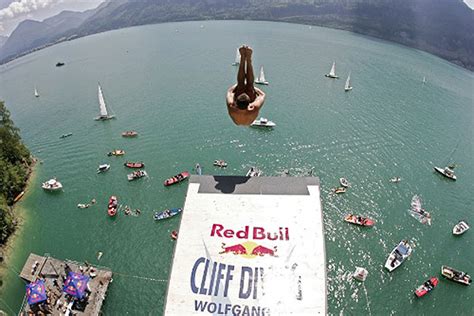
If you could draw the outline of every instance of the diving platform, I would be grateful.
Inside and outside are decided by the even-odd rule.
[[[190,179],[173,260],[164,313],[168,316],[217,314],[222,315],[327,315],[326,266],[324,232],[319,177],[258,177],[193,175]]]
[[[61,260],[47,256],[42,256],[31,253],[25,263],[21,271],[19,276],[28,283],[40,280],[44,281],[47,296],[47,300],[40,303],[29,305],[25,296],[19,315],[52,315],[56,316],[69,315],[100,315],[103,302],[109,285],[112,281],[112,271],[107,268],[94,266],[86,262],[82,263],[70,260]],[[87,293],[83,299],[79,300],[74,299],[63,291],[64,281],[70,272],[77,272],[90,278],[88,282]]]

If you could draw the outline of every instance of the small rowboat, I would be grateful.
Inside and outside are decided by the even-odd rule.
[[[397,268],[410,256],[412,252],[412,249],[407,240],[402,240],[392,251],[387,259],[385,264],[385,268],[390,272],[391,272]]]
[[[365,218],[361,216],[350,214],[349,214],[345,216],[344,219],[346,222],[361,226],[371,227],[374,226],[375,222],[375,221],[369,218]]]
[[[170,235],[173,240],[177,240],[178,236],[178,232],[174,230],[175,231],[172,231],[171,235]]]
[[[227,167],[228,163],[223,160],[215,160],[213,164],[213,165],[218,167],[223,168]]]
[[[126,131],[121,134],[123,138],[124,137],[134,137],[138,135],[139,134],[135,131]]]
[[[143,162],[128,162],[128,161],[124,163],[124,166],[130,168],[144,168],[145,166]]]
[[[348,190],[344,187],[336,187],[338,188],[334,188],[333,191],[335,194],[339,194],[344,193]]]
[[[182,208],[173,208],[171,209],[167,209],[163,211],[155,211],[154,218],[155,221],[161,220],[169,218],[178,214],[182,211]]]
[[[414,292],[417,297],[422,297],[434,289],[438,284],[439,280],[435,277],[431,277],[431,278],[418,287]]]
[[[165,180],[164,183],[165,186],[169,186],[183,181],[187,179],[190,175],[188,171],[185,171]]]
[[[341,186],[346,188],[350,186],[350,184],[346,178],[341,178],[339,179]]]
[[[459,223],[454,226],[453,230],[453,234],[456,235],[460,235],[467,231],[470,228],[468,224],[464,221],[460,221]]]
[[[135,171],[132,173],[127,175],[128,181],[130,181],[141,178],[147,176],[147,172],[143,170],[137,170],[139,171]]]
[[[125,154],[125,151],[123,150],[117,149],[115,150],[114,150],[108,153],[107,155],[110,156],[121,156]]]
[[[109,200],[108,207],[108,215],[112,217],[116,215],[118,207],[118,201],[116,196],[111,196]]]
[[[24,191],[20,192],[14,199],[13,202],[15,203],[17,202],[24,196],[25,192],[26,191]]]
[[[467,274],[464,272],[456,270],[453,268],[446,266],[442,266],[441,269],[441,274],[446,278],[455,282],[460,283],[466,285],[470,285],[472,281],[471,277]]]

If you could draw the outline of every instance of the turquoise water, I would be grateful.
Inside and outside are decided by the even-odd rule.
[[[174,245],[168,235],[178,227],[178,218],[155,224],[151,210],[183,206],[187,185],[166,188],[161,184],[164,179],[183,170],[191,170],[198,161],[206,174],[244,174],[250,165],[257,165],[268,175],[277,175],[286,168],[294,175],[302,175],[312,168],[321,180],[326,238],[328,277],[328,305],[330,314],[389,315],[455,313],[462,316],[474,313],[472,288],[441,280],[440,285],[426,297],[415,301],[413,290],[430,276],[439,276],[440,265],[445,264],[474,274],[473,230],[455,239],[450,230],[462,218],[473,224],[474,131],[473,126],[473,74],[426,53],[342,31],[282,23],[229,21],[176,23],[138,27],[103,33],[60,44],[24,57],[0,67],[0,98],[5,100],[26,144],[43,163],[38,165],[36,180],[21,205],[24,210],[24,226],[14,244],[1,291],[0,308],[7,311],[18,309],[24,293],[24,285],[15,274],[30,252],[96,263],[111,267],[115,273],[103,310],[106,315],[161,315]],[[224,97],[227,88],[235,81],[236,69],[231,66],[237,46],[245,42],[253,47],[255,71],[263,63],[271,86],[265,87],[267,99],[261,114],[278,124],[272,132],[234,126],[227,114]],[[404,265],[391,274],[382,269],[386,258],[394,246],[405,237],[415,245],[414,253]],[[420,224],[407,213],[413,194],[420,194],[434,221],[430,227]],[[111,194],[117,195],[122,203],[142,210],[141,216],[106,217],[106,203]],[[143,160],[150,177],[129,183],[122,163],[126,160]],[[101,122],[92,120],[98,114],[97,81],[102,85],[106,100],[117,116],[116,120]],[[370,216],[378,222],[373,229],[361,229],[344,223],[341,217],[349,211]],[[452,182],[433,173],[433,165],[442,166],[454,161],[460,165],[457,169],[458,181]],[[44,193],[38,185],[54,175],[64,184],[64,192],[55,194]],[[353,186],[342,197],[328,194],[342,176],[347,177]],[[347,273],[362,265],[370,271],[365,284],[352,282]],[[338,81],[324,78],[334,59],[337,63]],[[136,139],[123,139],[119,133],[130,128],[141,133]],[[213,169],[213,159],[224,159],[230,163],[226,170]],[[354,91],[343,93],[344,81],[350,70]],[[100,163],[110,163],[112,167],[108,173],[98,175],[94,172]],[[125,157],[107,157],[105,153],[116,148],[127,150]],[[75,206],[97,198],[97,205],[83,211]],[[404,179],[398,184],[388,183],[394,175]],[[105,253],[99,263],[95,257],[97,250]],[[72,138],[58,139],[61,134],[72,132]],[[33,96],[34,84],[39,89],[40,99]],[[59,69],[53,66],[62,60],[67,64]]]

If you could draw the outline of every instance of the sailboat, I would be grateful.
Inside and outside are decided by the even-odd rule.
[[[98,97],[99,103],[100,115],[99,116],[94,119],[96,120],[108,120],[114,118],[115,116],[108,113],[105,101],[100,83],[98,85]]]
[[[239,66],[240,64],[240,53],[238,49],[236,49],[236,54],[234,63],[232,63],[232,66]]]
[[[422,81],[424,85],[426,82],[426,77],[424,76]]]
[[[260,73],[258,78],[255,80],[255,84],[268,85],[269,83],[265,78],[264,70],[263,65],[260,69]]]
[[[34,91],[34,95],[35,97],[39,97],[40,96],[37,90],[36,86],[35,85]]]
[[[345,86],[344,88],[346,92],[351,91],[353,89],[351,85],[350,79],[351,73],[349,73],[349,74],[346,81]]]
[[[337,79],[339,78],[336,74],[335,72],[336,64],[337,63],[333,62],[332,67],[329,73],[329,74],[324,75],[329,78]]]

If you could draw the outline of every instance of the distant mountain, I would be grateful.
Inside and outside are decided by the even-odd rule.
[[[2,47],[4,43],[5,43],[8,38],[7,36],[1,36],[0,34],[0,47]]]
[[[461,0],[289,0],[120,0],[103,3],[81,22],[72,27],[66,23],[62,24],[62,34],[49,35],[50,43],[61,38],[73,38],[124,27],[147,24],[176,21],[218,19],[261,20],[280,21],[316,25],[347,30],[392,41],[429,52],[474,71],[474,12]],[[19,43],[9,39],[0,52],[0,62],[4,62],[17,54],[21,54],[24,50]],[[30,49],[39,43],[36,35],[21,45]],[[49,36],[43,36],[40,42],[44,44]],[[39,33],[46,32],[37,24]]]

